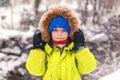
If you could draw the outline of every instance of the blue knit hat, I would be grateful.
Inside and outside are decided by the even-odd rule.
[[[59,16],[52,18],[52,19],[49,25],[49,29],[48,30],[50,34],[51,34],[54,28],[64,28],[68,33],[69,35],[70,31],[70,27],[68,22],[65,18],[61,16]]]

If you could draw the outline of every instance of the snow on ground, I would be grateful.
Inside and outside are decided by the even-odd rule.
[[[98,80],[120,80],[120,69],[115,72],[104,77]]]

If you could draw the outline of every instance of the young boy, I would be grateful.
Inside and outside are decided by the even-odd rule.
[[[84,44],[85,42],[84,36],[82,31],[79,28],[80,24],[79,23],[79,18],[76,16],[74,11],[73,11],[69,8],[65,6],[57,6],[55,7],[49,8],[47,12],[41,17],[40,24],[40,30],[35,31],[33,38],[33,48],[30,52],[29,56],[26,63],[26,67],[29,73],[36,76],[43,76],[43,80],[81,80],[80,74],[85,74],[89,73],[95,69],[96,67],[96,62],[95,58],[88,48],[85,48]]]

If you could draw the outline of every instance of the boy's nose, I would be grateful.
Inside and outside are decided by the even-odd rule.
[[[60,30],[58,33],[58,36],[61,36],[62,34],[62,32]]]

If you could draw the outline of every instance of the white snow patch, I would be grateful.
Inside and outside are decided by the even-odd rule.
[[[91,42],[96,41],[100,41],[98,42],[107,41],[109,39],[107,35],[104,33],[100,33],[98,34],[97,34],[90,38],[89,41],[93,41]]]
[[[120,80],[120,69],[115,72],[104,77],[99,80]]]
[[[93,5],[92,4],[88,4],[87,9],[88,7],[88,11],[92,11],[93,9]]]

